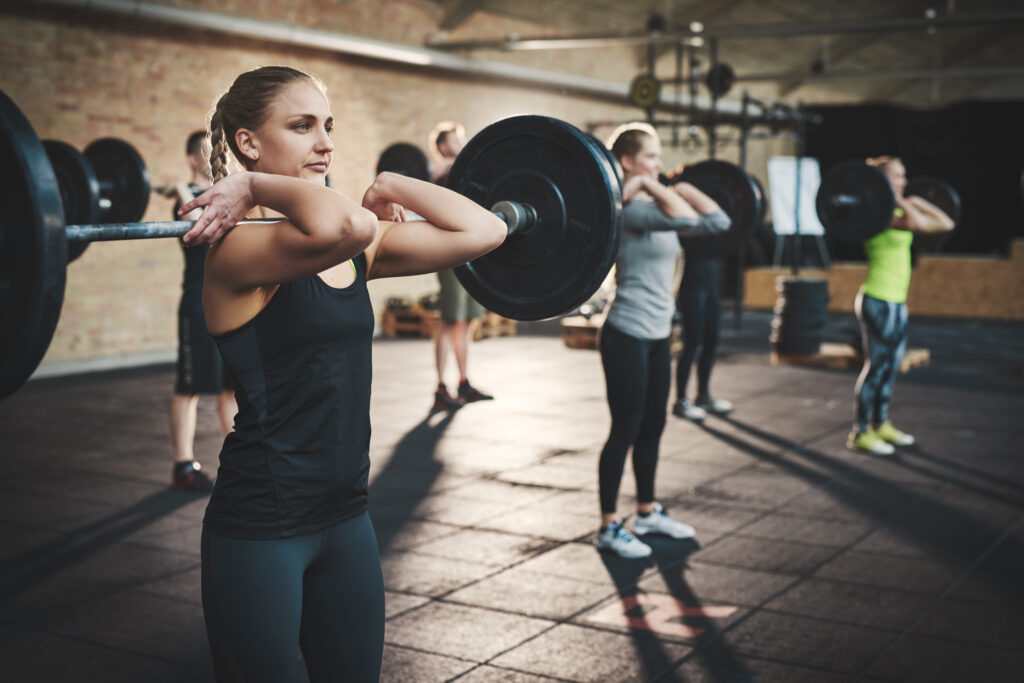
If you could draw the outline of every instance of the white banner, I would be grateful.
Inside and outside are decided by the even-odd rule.
[[[795,204],[796,198],[796,157],[771,157],[768,163],[768,179],[773,230],[778,235],[795,235],[797,230]],[[800,235],[819,236],[824,235],[824,229],[818,218],[815,207],[816,195],[821,181],[818,160],[804,156],[801,160],[800,173],[800,208],[799,231]]]

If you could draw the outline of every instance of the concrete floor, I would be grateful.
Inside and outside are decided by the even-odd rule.
[[[671,418],[663,438],[657,492],[667,509],[699,530],[695,542],[656,541],[650,561],[629,561],[601,554],[593,546],[597,522],[596,463],[609,423],[598,353],[565,348],[554,336],[524,336],[486,340],[472,346],[472,381],[498,398],[451,414],[427,416],[434,382],[430,341],[379,340],[374,349],[371,512],[382,549],[388,616],[382,681],[814,681],[1024,681],[1024,325],[912,320],[913,344],[932,347],[932,365],[899,378],[892,417],[921,442],[891,458],[870,458],[844,449],[856,373],[767,365],[767,315],[747,314],[741,334],[728,321],[712,388],[737,404],[733,416],[696,425]],[[199,540],[205,497],[171,490],[165,417],[173,373],[165,366],[31,382],[0,406],[0,663],[3,681],[212,681],[200,601]],[[215,470],[219,442],[211,402],[202,403],[197,451],[204,465]],[[630,512],[634,487],[627,471],[621,510]],[[829,330],[839,336],[853,319],[834,318]]]

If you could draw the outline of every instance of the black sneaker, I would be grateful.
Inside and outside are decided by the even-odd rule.
[[[438,385],[435,395],[434,403],[432,408],[432,412],[436,412],[446,410],[456,410],[462,406],[463,402],[449,395],[446,387],[443,383]]]
[[[213,491],[214,483],[206,473],[201,471],[201,464],[193,460],[191,461],[175,462],[172,475],[172,486],[177,489],[189,491],[208,492]]]
[[[460,382],[458,389],[458,399],[463,403],[468,403],[485,400],[493,400],[493,396],[485,394],[470,385],[468,380]]]

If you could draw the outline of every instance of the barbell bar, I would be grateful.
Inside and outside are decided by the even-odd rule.
[[[459,278],[484,306],[506,317],[537,319],[561,314],[584,302],[600,285],[614,261],[619,240],[621,196],[617,178],[605,154],[588,141],[585,133],[560,120],[537,116],[519,116],[490,125],[470,141],[453,166],[448,186],[490,209],[507,224],[509,237],[497,250],[456,269]],[[179,237],[194,225],[189,220],[148,223],[123,222],[66,225],[58,182],[41,142],[15,103],[0,90],[0,168],[6,181],[0,190],[0,275],[0,401],[18,389],[37,367],[51,341],[63,303],[68,243]],[[113,191],[148,199],[149,185],[138,182],[138,166],[130,164],[129,170],[112,184]],[[125,151],[103,149],[105,160]]]

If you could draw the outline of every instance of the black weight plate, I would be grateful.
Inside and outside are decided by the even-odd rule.
[[[613,170],[621,191],[622,185],[624,181],[624,173],[619,161],[608,147],[598,138],[590,133],[586,135],[591,141],[605,156],[608,160]]]
[[[141,220],[146,210],[151,192],[148,174],[144,161],[134,147],[125,141],[115,138],[103,138],[90,143],[83,152],[92,165],[100,184],[101,197],[111,202],[108,208],[101,207],[99,222],[108,223],[137,222]]]
[[[59,317],[64,295],[67,249],[60,195],[55,175],[42,145],[28,121],[9,97],[0,92],[0,186],[0,303],[0,400],[15,392],[31,375],[47,350]]]
[[[708,71],[705,83],[709,91],[716,96],[721,96],[727,93],[735,83],[736,77],[734,70],[728,64],[722,63],[718,63]]]
[[[904,195],[909,196],[918,196],[930,202],[947,214],[954,221],[954,229],[948,232],[934,233],[929,234],[915,233],[913,243],[914,247],[920,252],[937,252],[950,237],[959,225],[962,217],[962,206],[960,196],[950,184],[940,179],[928,177],[920,177],[908,182]]]
[[[399,142],[391,145],[382,152],[379,158],[376,170],[378,174],[387,171],[397,173],[424,181],[429,181],[431,177],[427,155],[418,147],[410,143]]]
[[[582,131],[565,122],[543,116],[521,116],[504,119],[482,130],[468,142],[452,166],[447,186],[488,209],[501,200],[516,201],[533,207],[538,217],[534,226],[526,232],[510,235],[497,250],[455,269],[458,278],[475,300],[502,316],[523,320],[538,320],[562,314],[582,304],[598,289],[616,259],[620,233],[621,193],[611,164]]]
[[[716,251],[721,254],[733,253],[745,243],[759,221],[761,210],[757,197],[757,189],[751,177],[739,166],[720,160],[707,160],[687,166],[681,175],[675,176],[674,180],[690,183],[713,199],[731,219],[731,226],[724,234],[699,239],[713,241],[717,246]]]
[[[100,219],[100,197],[99,184],[92,166],[83,154],[67,143],[55,140],[43,140],[43,145],[56,177],[61,198],[64,218],[67,224],[97,224]],[[89,245],[86,241],[69,242],[67,244],[68,253],[67,262],[72,262],[81,256]]]
[[[850,243],[861,243],[888,227],[893,218],[895,202],[891,185],[882,171],[859,160],[848,160],[832,167],[824,174],[816,198],[816,209],[822,224],[830,236],[840,241]],[[836,201],[847,197],[853,200],[853,205],[840,204]]]

